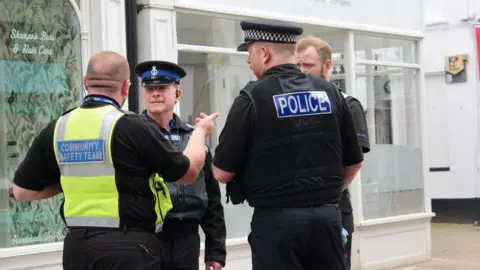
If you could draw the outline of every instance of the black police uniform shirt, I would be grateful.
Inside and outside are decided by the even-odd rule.
[[[370,145],[368,137],[368,130],[366,121],[366,117],[364,109],[362,105],[358,99],[352,96],[348,96],[345,98],[349,108],[351,112],[358,140],[363,153],[368,153],[370,150]],[[349,190],[347,189],[342,193],[342,197],[340,203],[339,202],[340,210],[344,213],[352,213],[353,209],[351,203]],[[341,93],[342,91],[340,88],[339,90]]]
[[[127,114],[119,119],[113,131],[111,147],[117,189],[119,194],[119,211],[121,226],[145,230],[154,233],[156,216],[154,209],[154,198],[147,179],[154,173],[160,173],[166,182],[175,182],[186,174],[190,165],[189,159],[181,152],[177,151],[169,141],[165,139],[160,129],[142,116],[134,114]],[[41,191],[45,186],[60,183],[60,171],[54,153],[54,131],[57,119],[50,122],[35,139],[25,158],[19,166],[14,177],[14,182],[17,186],[30,190]],[[82,104],[80,108],[96,108],[102,106],[111,106],[110,104],[91,100]],[[119,103],[104,96],[96,95],[86,96],[86,100],[91,97],[98,97],[110,100],[120,109]]]
[[[370,147],[366,117],[365,111],[360,101],[356,98],[348,95],[345,99],[349,108],[351,112],[358,140],[363,153],[367,153],[370,152]],[[343,93],[343,90],[339,88],[338,90]]]
[[[215,152],[214,165],[220,169],[239,174],[249,204],[254,207],[297,207],[321,205],[329,203],[339,203],[343,186],[343,166],[352,166],[364,160],[359,146],[350,111],[340,93],[328,81],[303,73],[295,64],[285,64],[273,67],[265,72],[262,78],[257,81],[249,83],[235,100],[229,112]],[[305,117],[288,117],[288,104],[274,96],[282,97],[282,94],[297,92],[302,96],[302,91],[321,91],[330,101],[331,116],[319,115],[308,115],[308,110]],[[259,145],[259,140],[269,146]],[[322,126],[330,130],[322,132]],[[319,136],[312,136],[312,132],[317,132]],[[282,133],[283,139],[275,138]],[[303,142],[300,135],[306,135]],[[322,124],[325,120],[329,125]],[[322,168],[312,168],[318,165]]]
[[[225,245],[226,235],[226,227],[224,217],[224,211],[221,202],[221,194],[218,182],[214,179],[211,165],[212,155],[209,148],[206,146],[206,158],[204,166],[196,180],[193,184],[187,185],[175,183],[167,183],[173,205],[173,209],[168,212],[160,237],[166,239],[177,239],[193,233],[197,234],[199,224],[205,235],[205,261],[215,261],[225,265],[226,257],[226,249]],[[168,131],[163,127],[159,126],[163,133],[165,138],[169,140],[179,150],[185,150],[193,130],[193,127],[180,119],[175,113],[170,121]],[[155,124],[157,123],[147,115],[146,110],[141,114]]]

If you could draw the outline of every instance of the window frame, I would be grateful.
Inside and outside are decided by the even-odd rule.
[[[398,215],[368,219],[364,219],[361,177],[360,172],[351,186],[352,201],[355,205],[354,210],[355,220],[355,224],[362,226],[367,223],[378,224],[383,224],[390,223],[392,219],[402,219],[412,217],[418,215],[425,215],[431,213],[431,209],[426,182],[428,172],[425,166],[427,158],[425,146],[427,138],[426,136],[425,119],[426,113],[424,105],[425,103],[425,84],[424,71],[422,67],[423,57],[423,38],[419,37],[392,35],[377,33],[373,33],[362,31],[348,31],[346,34],[344,55],[345,63],[345,81],[347,88],[347,95],[357,96],[356,82],[357,78],[357,66],[362,65],[366,67],[381,66],[388,67],[413,69],[416,73],[416,79],[415,83],[417,88],[416,105],[419,109],[418,114],[418,123],[420,135],[421,159],[421,163],[422,172],[420,176],[422,178],[423,188],[424,211],[420,213],[414,213],[403,215]],[[405,40],[414,41],[415,49],[415,55],[417,59],[417,63],[394,62],[362,59],[357,59],[356,55],[355,42],[355,36],[366,37],[364,36],[381,37],[385,39]]]

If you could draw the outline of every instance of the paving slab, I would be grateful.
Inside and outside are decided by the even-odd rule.
[[[394,270],[480,270],[480,227],[467,224],[452,224],[432,223],[432,254],[433,260],[428,262],[398,268],[394,268]]]
[[[409,266],[392,269],[393,270],[480,270],[480,263],[476,262],[466,261],[453,260],[443,259],[433,259],[432,261],[413,265]]]

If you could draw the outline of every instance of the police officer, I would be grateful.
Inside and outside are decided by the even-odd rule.
[[[171,208],[163,180],[167,182],[194,183],[205,161],[205,137],[211,132],[216,114],[209,116],[202,114],[184,154],[176,149],[166,140],[158,127],[140,116],[120,110],[129,93],[129,67],[125,58],[114,52],[105,51],[93,56],[88,65],[84,85],[89,94],[80,107],[71,110],[49,123],[35,139],[25,158],[15,173],[13,191],[17,200],[39,200],[49,198],[63,191],[64,201],[61,213],[68,229],[64,242],[63,269],[160,269],[161,251],[160,242],[154,233],[160,228],[165,214]]]
[[[206,147],[206,158],[204,167],[194,184],[188,185],[173,183],[167,183],[173,203],[173,208],[167,215],[162,231],[158,235],[161,240],[164,254],[163,270],[171,269],[194,270],[199,270],[200,240],[198,232],[200,224],[205,234],[205,259],[206,269],[220,270],[225,265],[226,255],[226,230],[223,207],[221,203],[221,195],[218,183],[213,177],[211,165],[212,156],[208,147]],[[147,118],[157,123],[167,139],[179,150],[185,149],[193,131],[193,127],[179,118],[173,111],[176,104],[182,96],[182,91],[179,87],[180,81],[186,74],[183,68],[174,63],[163,61],[148,61],[137,64],[136,71],[137,75],[141,77],[143,86],[145,90],[144,99],[146,109],[142,114]]]
[[[295,51],[296,39],[304,31],[301,27],[282,21],[255,19],[240,22],[245,33],[244,42],[237,50],[249,52],[248,62],[258,80],[247,84],[234,101],[219,139],[219,144],[216,148],[213,171],[216,179],[225,183],[234,178],[242,183],[246,198],[251,206],[255,208],[251,223],[250,243],[254,270],[320,269],[341,270],[346,269],[342,236],[341,216],[338,205],[343,188],[351,182],[361,166],[363,159],[353,126],[351,113],[339,92],[326,80],[302,72],[295,63]]]
[[[313,75],[322,77],[329,82],[329,75],[332,65],[332,51],[330,45],[321,39],[313,36],[308,36],[300,39],[297,45],[297,63],[301,70],[309,73]],[[359,100],[342,92],[351,111],[358,140],[363,153],[368,153],[370,150],[366,120],[364,109]],[[352,235],[354,231],[354,222],[350,198],[349,189],[344,189],[339,206],[342,213],[342,224],[348,233],[347,238],[346,250],[347,266],[350,269],[351,259]]]

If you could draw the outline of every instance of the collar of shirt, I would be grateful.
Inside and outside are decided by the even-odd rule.
[[[192,131],[193,127],[189,124],[183,121],[174,113],[172,118],[169,122],[169,130],[167,130],[170,133],[188,133]],[[155,122],[152,118],[149,117],[146,110],[142,111],[142,115],[151,120]],[[160,126],[163,132],[165,130],[164,128]]]
[[[87,101],[83,103],[85,104],[83,105],[91,105],[96,104],[94,105],[106,104],[110,104],[106,102],[98,101],[92,99],[95,98],[105,99],[112,102],[113,104],[110,105],[113,105],[119,108],[121,107],[118,103],[117,101],[110,97],[102,95],[94,94],[91,95],[88,95],[83,99]]]
[[[271,68],[266,71],[263,76],[266,76],[281,73],[302,73],[300,69],[297,65],[293,64],[280,64],[282,65],[278,65]]]

